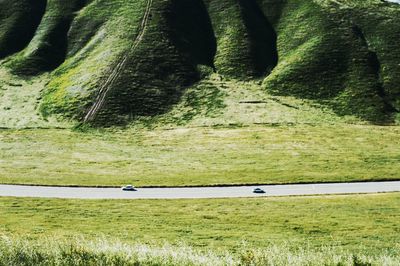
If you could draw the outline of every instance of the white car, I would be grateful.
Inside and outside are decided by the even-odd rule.
[[[135,187],[131,185],[127,185],[121,188],[123,189],[121,190],[126,191],[137,191]]]

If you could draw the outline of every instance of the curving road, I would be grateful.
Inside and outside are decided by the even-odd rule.
[[[324,195],[333,194],[349,194],[370,193],[393,192],[400,192],[400,181],[395,181],[391,182],[373,182],[351,183],[310,184],[280,185],[251,186],[229,187],[204,187],[182,188],[141,188],[133,192],[127,192],[117,188],[52,187],[34,186],[6,185],[0,185],[0,196],[21,197],[55,198],[72,199],[198,199],[221,198],[261,197],[274,196]],[[264,194],[254,194],[253,189],[259,187],[267,192]]]

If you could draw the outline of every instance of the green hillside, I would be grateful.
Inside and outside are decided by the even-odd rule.
[[[33,110],[38,112],[38,119],[44,121],[52,117],[60,121],[70,120],[98,125],[123,125],[143,117],[152,118],[161,115],[172,118],[175,109],[188,99],[200,99],[200,109],[215,104],[215,96],[219,97],[218,112],[223,115],[230,106],[249,100],[237,95],[233,98],[225,82],[241,87],[244,81],[262,97],[293,97],[306,101],[306,105],[333,112],[337,117],[352,116],[365,121],[382,124],[395,123],[400,105],[400,47],[398,43],[400,35],[400,5],[374,0],[203,0],[85,0],[64,1],[56,0],[40,1],[19,0],[0,2],[0,88],[0,97],[24,95],[24,86],[7,86],[11,84],[29,82],[33,93],[38,100],[19,106],[11,102],[0,113],[17,117]],[[214,96],[205,99],[201,84],[213,84]],[[186,112],[179,114],[190,121],[194,109],[192,105]],[[217,73],[220,83],[213,82]],[[0,125],[8,127],[16,121]]]

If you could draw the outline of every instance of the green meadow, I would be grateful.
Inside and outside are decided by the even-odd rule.
[[[55,129],[0,130],[0,183],[80,186],[118,186],[129,183],[139,186],[187,186],[294,183],[394,180],[399,179],[400,167],[400,128],[395,126],[345,125],[304,125],[248,126],[228,128],[208,127],[141,130],[92,130],[85,132]]]
[[[287,243],[296,246],[319,248],[324,246],[341,247],[354,252],[367,248],[370,253],[378,253],[384,250],[398,248],[399,243],[400,193],[388,194],[268,198],[258,199],[153,200],[76,200],[13,198],[0,198],[0,230],[2,234],[34,240],[50,237],[74,238],[77,234],[91,240],[103,235],[107,239],[135,243],[162,245],[166,242],[177,245],[181,243],[198,248],[217,250],[237,250],[245,244],[253,248],[266,248],[272,244],[278,245]]]

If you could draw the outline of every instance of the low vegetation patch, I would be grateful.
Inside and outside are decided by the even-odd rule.
[[[72,240],[63,240],[51,238],[39,241],[30,241],[15,239],[3,236],[0,240],[0,265],[72,265],[77,266],[82,265],[113,265],[117,266],[128,265],[153,265],[166,266],[170,265],[211,266],[221,266],[225,265],[236,266],[254,265],[295,266],[307,265],[311,266],[328,265],[354,266],[365,265],[389,266],[400,265],[400,253],[398,247],[378,255],[372,255],[366,250],[355,253],[338,248],[324,247],[316,250],[301,246],[295,247],[287,245],[273,245],[264,249],[248,248],[244,247],[236,252],[215,253],[213,250],[201,251],[183,245],[177,246],[165,245],[158,247],[138,244],[134,245],[124,244],[120,242],[110,242],[105,240],[89,241],[82,239]]]

